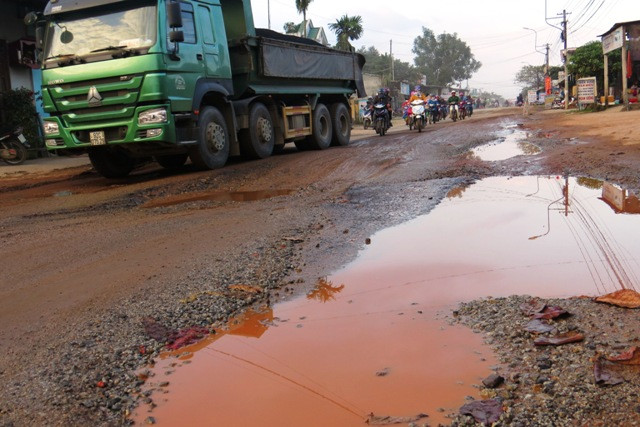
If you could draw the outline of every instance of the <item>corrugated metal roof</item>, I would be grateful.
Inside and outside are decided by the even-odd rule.
[[[611,33],[617,29],[619,27],[624,25],[624,26],[636,24],[640,24],[640,20],[636,20],[634,21],[630,21],[617,23],[613,25],[610,30],[598,36],[599,37],[603,37]]]

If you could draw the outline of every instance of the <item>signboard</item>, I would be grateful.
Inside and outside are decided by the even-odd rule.
[[[623,46],[624,37],[623,34],[623,27],[621,26],[615,30],[611,33],[603,37],[602,36],[602,41],[603,53],[606,54]]]
[[[602,190],[602,198],[616,209],[619,211],[623,211],[625,202],[625,191],[616,187],[608,182],[604,182]]]
[[[358,107],[360,120],[364,115],[365,110],[366,112],[366,107],[368,99],[366,98],[359,98],[357,102],[358,102]]]
[[[400,90],[401,94],[408,96],[410,95],[410,87],[409,83],[406,83],[402,82],[401,84],[401,88]]]
[[[537,95],[537,91],[535,90],[529,90],[528,93],[528,97],[527,99],[529,104],[533,104],[537,102],[538,100]]]
[[[591,104],[596,102],[596,98],[597,86],[595,77],[589,77],[585,78],[577,79],[577,85],[578,91],[577,95],[579,104]]]

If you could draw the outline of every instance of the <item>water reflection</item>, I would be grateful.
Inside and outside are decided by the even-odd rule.
[[[507,129],[505,137],[495,141],[479,146],[472,150],[472,155],[479,158],[484,161],[497,161],[504,160],[521,155],[535,155],[541,152],[541,148],[525,140],[528,136],[523,130],[513,130]]]
[[[317,285],[312,291],[307,294],[307,299],[312,300],[316,300],[325,303],[335,299],[336,295],[344,289],[345,285],[336,286],[330,281],[325,277],[319,279]]]
[[[634,193],[628,190],[620,188],[611,183],[605,182],[602,186],[602,200],[606,202],[616,213],[636,214],[640,214],[640,201]]]

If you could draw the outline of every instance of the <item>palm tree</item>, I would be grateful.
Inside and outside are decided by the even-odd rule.
[[[362,19],[359,15],[351,17],[345,14],[334,23],[329,24],[329,28],[335,32],[337,37],[337,41],[336,48],[343,50],[352,50],[352,47],[348,40],[356,40],[360,38],[363,32]]]
[[[307,36],[307,32],[306,11],[308,10],[310,3],[314,0],[295,0],[296,8],[298,12],[303,14],[303,20],[304,32],[303,34],[306,39]]]

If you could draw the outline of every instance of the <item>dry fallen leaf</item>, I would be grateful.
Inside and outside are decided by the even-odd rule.
[[[594,299],[597,303],[598,302],[606,303],[625,308],[640,308],[640,294],[633,290],[627,289],[623,289],[618,291],[601,296]]]

